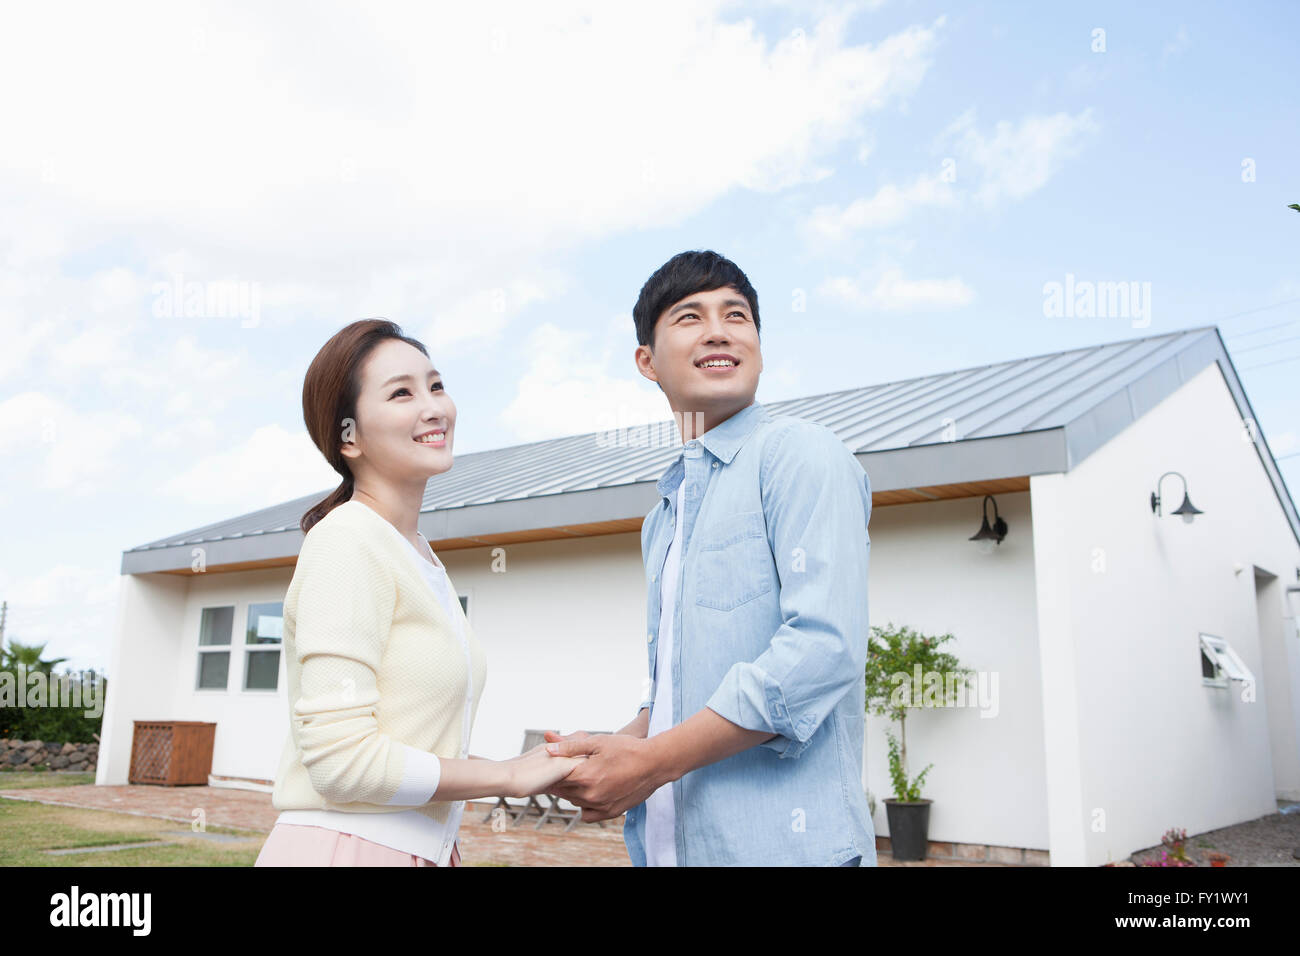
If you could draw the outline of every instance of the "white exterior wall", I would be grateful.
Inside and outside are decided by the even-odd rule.
[[[648,686],[645,635],[646,608],[639,532],[630,533],[501,546],[505,571],[494,571],[493,547],[439,553],[459,593],[468,595],[470,621],[488,657],[486,683],[473,730],[472,752],[495,760],[519,754],[525,728],[616,732],[635,718]]]
[[[493,571],[493,548],[440,552],[459,593],[469,596],[469,618],[487,654],[487,679],[471,740],[471,752],[496,759],[518,755],[524,728],[618,730],[636,716],[636,707],[645,697],[646,675],[640,533],[511,545],[504,547],[504,571]],[[106,703],[101,761],[96,783],[125,784],[128,777],[133,720],[198,720],[216,723],[212,775],[273,781],[288,728],[288,705],[283,654],[277,691],[242,691],[245,660],[243,637],[250,604],[282,601],[292,578],[293,568],[186,576],[160,574],[123,576],[117,636]],[[235,606],[227,690],[197,690],[198,644],[202,608]]]
[[[169,712],[179,719],[215,722],[217,726],[214,744],[212,775],[274,781],[285,737],[289,733],[285,662],[282,652],[276,691],[243,689],[246,661],[245,642],[249,604],[283,601],[292,577],[293,568],[280,568],[264,570],[196,575],[192,580],[179,639],[179,664],[164,713]],[[197,690],[198,648],[202,608],[232,605],[235,609],[227,690]]]
[[[185,613],[189,579],[178,575],[160,574],[122,575],[117,602],[117,623],[108,672],[96,783],[118,785],[128,782],[134,720],[177,718],[166,711],[179,666],[177,639]]]
[[[873,509],[870,586],[872,625],[892,620],[931,633],[953,632],[958,640],[949,645],[965,665],[998,675],[996,716],[982,718],[977,707],[913,713],[907,722],[912,774],[934,761],[923,790],[932,799],[932,839],[1047,848],[1047,829],[1037,650],[1034,634],[1032,537],[1027,493],[997,496],[999,508],[1011,529],[996,554],[985,556],[967,539],[979,525],[979,498]],[[493,547],[441,552],[488,657],[487,681],[472,736],[472,752],[497,759],[517,755],[525,728],[617,730],[633,718],[647,691],[643,578],[639,532],[504,546],[504,571],[494,571]],[[129,694],[116,685],[107,705],[105,727],[125,727],[120,746],[108,743],[97,783],[126,783],[132,719],[181,719],[217,722],[213,775],[273,780],[288,726],[283,659],[278,691],[241,691],[244,661],[241,643],[249,604],[282,600],[293,573],[289,568],[184,577],[165,575],[125,576],[121,635],[129,635],[130,666],[114,661],[114,671],[131,679]],[[195,690],[201,610],[206,606],[235,605],[231,667],[227,691]],[[883,719],[869,716],[866,783],[877,797],[876,832],[888,835],[883,799],[891,795]]]
[[[928,635],[954,634],[941,649],[957,656],[960,665],[982,672],[994,703],[983,717],[978,706],[910,711],[905,721],[909,780],[933,762],[920,791],[931,800],[929,840],[1048,849],[1048,831],[1044,745],[1035,606],[1033,531],[1028,492],[995,495],[998,512],[1008,523],[1008,535],[993,554],[983,555],[969,537],[980,528],[982,497],[873,508],[869,529],[872,544],[869,577],[871,626],[904,625]],[[895,797],[889,772],[886,728],[899,737],[899,726],[871,714],[867,718],[866,782],[876,801],[875,828],[881,837],[889,834],[884,799]]]
[[[1293,794],[1300,772],[1296,750],[1300,685],[1294,622],[1283,622],[1285,585],[1295,580],[1300,551],[1264,471],[1217,365],[1208,367],[1067,474],[1032,478],[1052,865],[1098,865],[1156,844],[1169,827],[1185,828],[1189,835],[1274,813],[1276,795]],[[1257,678],[1256,702],[1244,702],[1239,683],[1216,689],[1202,684],[1198,636],[1201,631],[1226,639]],[[1148,498],[1160,475],[1173,469],[1185,474],[1192,503],[1204,511],[1190,526],[1167,514],[1182,502],[1182,483],[1172,476],[1161,486],[1165,518],[1152,515]],[[1256,598],[1255,566],[1279,576],[1264,598],[1263,642]]]
[[[124,575],[118,631],[105,714],[105,747],[109,757],[99,764],[97,784],[125,784],[128,778],[133,720],[192,720],[216,723],[212,775],[273,781],[288,724],[285,666],[282,654],[277,691],[243,690],[245,655],[244,635],[250,603],[282,602],[292,576],[291,567],[247,572],[202,574],[192,577],[162,574]],[[199,633],[202,608],[231,605],[235,607],[227,690],[197,690]],[[121,658],[122,648],[129,649],[129,658]]]

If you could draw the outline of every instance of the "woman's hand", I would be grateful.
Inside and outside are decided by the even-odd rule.
[[[547,745],[543,744],[519,756],[503,762],[507,767],[510,792],[502,795],[514,797],[526,797],[546,792],[557,782],[565,777],[577,767],[585,757],[564,757],[552,756],[544,750]]]

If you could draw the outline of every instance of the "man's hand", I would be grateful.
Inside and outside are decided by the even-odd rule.
[[[595,822],[618,817],[631,807],[641,803],[668,780],[659,766],[649,741],[629,735],[613,734],[592,735],[580,731],[567,737],[555,734],[559,740],[548,744],[548,749],[553,755],[573,757],[588,756],[586,760],[552,788],[551,792],[582,808],[583,822]]]
[[[562,735],[555,731],[544,731],[544,738],[546,742],[558,742],[568,740],[577,740],[593,736],[588,732],[580,730],[567,735]],[[544,744],[538,746],[541,747],[546,745]]]

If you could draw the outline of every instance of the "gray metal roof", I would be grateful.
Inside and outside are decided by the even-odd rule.
[[[868,469],[874,492],[1067,471],[1212,362],[1218,362],[1243,418],[1255,418],[1216,327],[1208,326],[766,404],[770,413],[814,420],[832,429]],[[454,469],[429,481],[422,508],[420,531],[434,540],[643,516],[658,499],[654,484],[680,450],[680,439],[654,442],[650,437],[677,434],[670,418],[658,425],[633,429],[618,442],[608,433],[594,432],[457,456]],[[209,565],[295,555],[303,537],[297,526],[303,513],[332,489],[138,546],[123,553],[123,574],[189,567],[191,546],[204,546]],[[1262,437],[1256,448],[1299,541],[1300,517]]]

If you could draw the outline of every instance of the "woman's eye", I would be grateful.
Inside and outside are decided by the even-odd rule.
[[[391,395],[389,398],[396,397],[402,393],[405,392],[409,394],[409,390],[404,387],[400,388]]]
[[[445,390],[444,384],[441,381],[433,383],[432,387],[436,389],[440,389]]]

